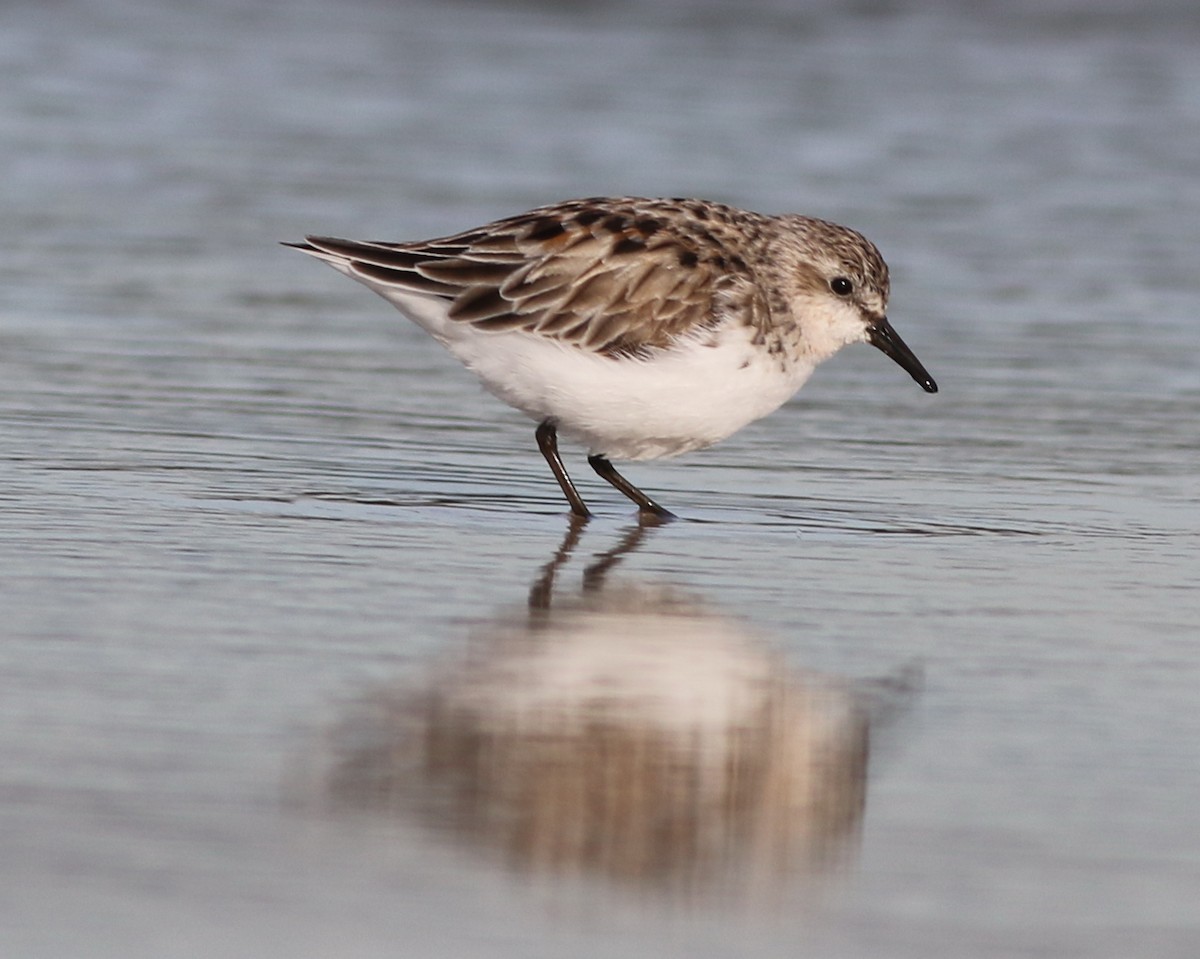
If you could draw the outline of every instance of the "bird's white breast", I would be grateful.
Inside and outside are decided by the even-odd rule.
[[[752,344],[753,330],[732,322],[714,337],[693,338],[647,357],[609,357],[526,331],[490,333],[446,318],[444,304],[430,298],[392,293],[386,297],[436,338],[478,378],[490,392],[536,420],[554,419],[560,432],[584,444],[590,451],[617,459],[634,460],[667,457],[711,445],[779,407],[796,392],[812,372],[813,364],[802,358],[781,359]]]

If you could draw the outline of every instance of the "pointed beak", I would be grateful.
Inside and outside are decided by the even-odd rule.
[[[936,393],[938,388],[917,357],[896,332],[886,317],[882,317],[867,328],[868,342],[883,352],[909,373],[916,382],[928,393]]]

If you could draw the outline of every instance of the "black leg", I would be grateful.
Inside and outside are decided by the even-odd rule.
[[[599,455],[590,455],[587,460],[597,474],[638,505],[640,512],[664,519],[674,518],[674,514],[662,507],[621,475],[606,457]]]
[[[569,477],[558,454],[556,428],[553,421],[545,420],[539,424],[535,433],[540,451],[545,458],[569,503],[573,514],[581,518],[589,518],[591,514]]]

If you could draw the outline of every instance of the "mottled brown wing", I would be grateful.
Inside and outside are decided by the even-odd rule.
[[[420,244],[367,244],[310,237],[316,248],[348,261],[353,272],[377,285],[442,297],[450,301],[449,317],[487,331],[526,330],[609,355],[626,355],[668,346],[682,336],[712,328],[724,318],[723,305],[759,311],[750,276],[730,268],[730,258],[709,231],[692,231],[670,216],[655,216],[652,208],[583,199],[541,209],[468,232]]]

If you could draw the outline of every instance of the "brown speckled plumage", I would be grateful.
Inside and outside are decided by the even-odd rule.
[[[887,267],[875,247],[854,231],[817,219],[797,216],[769,217],[720,204],[684,199],[583,198],[543,207],[458,234],[417,243],[358,242],[310,236],[314,248],[348,260],[353,271],[363,278],[447,299],[450,317],[488,331],[526,330],[614,357],[670,347],[681,336],[698,334],[733,317],[769,338],[795,325],[784,292],[794,286],[825,287],[826,280],[810,263],[789,263],[786,248],[789,235],[822,247],[861,288],[875,291],[883,306],[888,292]]]

